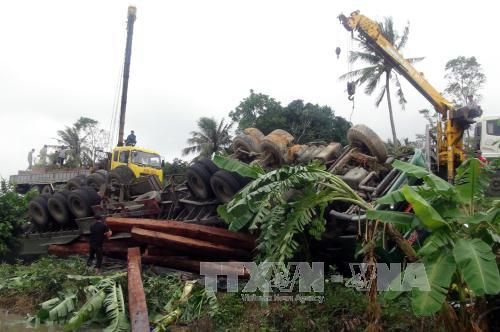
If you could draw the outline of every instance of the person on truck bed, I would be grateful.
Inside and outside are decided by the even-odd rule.
[[[44,145],[42,149],[39,152],[39,164],[42,166],[46,166],[47,164],[47,150],[48,146],[46,145]]]
[[[87,261],[87,266],[90,267],[95,257],[96,259],[96,263],[95,265],[97,273],[101,273],[100,272],[103,256],[103,245],[105,238],[109,238],[112,234],[111,230],[108,227],[105,222],[105,216],[95,216],[96,222],[90,227],[89,246],[90,248],[89,253],[89,257]]]
[[[60,166],[63,166],[64,162],[66,158],[66,156],[69,151],[69,149],[68,149],[63,146],[61,146],[61,149],[58,156],[58,164],[59,162]]]
[[[132,130],[130,134],[127,137],[125,141],[125,145],[128,146],[135,146],[136,144],[136,137],[134,131]]]
[[[31,170],[33,165],[33,154],[35,151],[34,147],[28,154],[28,157],[27,157],[29,165],[28,170]]]

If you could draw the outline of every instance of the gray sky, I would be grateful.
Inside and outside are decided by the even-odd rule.
[[[352,108],[345,91],[345,83],[337,78],[348,70],[346,58],[350,36],[338,22],[336,15],[358,9],[367,16],[379,20],[386,16],[394,16],[396,29],[401,32],[407,20],[411,22],[409,41],[404,51],[406,57],[426,56],[425,60],[416,66],[439,91],[444,89],[444,65],[450,59],[460,55],[477,57],[488,78],[481,104],[486,115],[499,114],[500,95],[494,87],[500,85],[500,70],[494,45],[491,39],[497,29],[496,4],[491,1],[423,1],[419,2],[395,1],[233,1],[117,1],[7,1],[1,0],[2,18],[0,22],[0,98],[1,150],[0,176],[5,177],[27,167],[26,155],[33,146],[37,151],[45,144],[54,144],[57,130],[71,124],[80,116],[95,118],[107,129],[110,122],[117,82],[123,61],[127,5],[134,4],[138,9],[135,30],[128,100],[126,132],[134,128],[140,145],[158,150],[168,161],[180,155],[190,131],[195,129],[197,119],[202,116],[224,117],[248,94],[250,89],[270,95],[285,104],[295,99],[331,106],[337,114],[349,118]],[[403,87],[409,101],[405,112],[394,102],[398,137],[412,137],[424,130],[425,122],[416,111],[431,105],[405,81]],[[374,96],[365,96],[360,88],[351,122],[369,125],[386,140],[390,135],[386,102],[378,110],[374,105]],[[341,59],[337,61],[334,50],[339,45],[342,49]]]

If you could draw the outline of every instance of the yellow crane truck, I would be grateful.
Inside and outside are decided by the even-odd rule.
[[[446,175],[449,181],[453,181],[456,167],[465,159],[465,153],[463,143],[464,132],[474,123],[474,119],[482,115],[482,111],[479,106],[473,105],[457,108],[440,93],[425,79],[423,75],[414,68],[383,35],[378,23],[363,15],[358,10],[347,16],[342,14],[338,17],[343,26],[350,32],[356,31],[359,37],[398,72],[408,80],[434,107],[439,114],[435,140],[435,151],[429,151],[427,158],[434,158],[433,163],[434,169],[438,174]]]

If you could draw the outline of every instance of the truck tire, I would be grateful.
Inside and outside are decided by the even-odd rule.
[[[68,181],[67,182],[65,188],[68,190],[75,190],[85,185],[86,181],[86,176],[84,175],[78,175]]]
[[[53,192],[52,187],[50,185],[46,185],[42,187],[40,191],[41,194],[52,194]]]
[[[58,223],[62,225],[70,221],[71,217],[70,212],[68,208],[67,201],[67,195],[60,192],[56,192],[52,197],[48,199],[48,210],[53,219]]]
[[[77,219],[81,218],[85,218],[93,215],[92,206],[96,205],[100,202],[100,198],[93,188],[88,187],[84,187],[75,190],[70,193],[68,197],[68,205],[69,209],[72,213]]]
[[[205,167],[198,163],[195,163],[188,168],[186,172],[187,184],[188,188],[190,189],[194,196],[200,199],[205,200],[209,198],[213,197],[213,194],[210,182],[211,175],[206,169]]]
[[[31,218],[38,228],[44,227],[48,225],[51,220],[50,214],[48,210],[47,202],[48,200],[46,196],[38,196],[31,200],[28,206],[29,214]]]
[[[101,174],[106,180],[106,178],[108,175],[109,174],[107,170],[101,169],[98,170],[94,173]]]
[[[242,187],[241,183],[237,179],[238,174],[234,174],[225,170],[219,170],[210,178],[211,187],[215,195],[221,202],[226,203],[230,201],[234,196]]]
[[[101,186],[106,183],[106,178],[100,173],[93,173],[86,178],[86,185],[93,188],[95,191],[99,191]]]
[[[235,151],[239,150],[244,151],[248,153],[252,152],[256,152],[257,153],[261,151],[260,140],[254,137],[245,134],[241,134],[235,138],[232,143],[233,148]]]
[[[119,180],[121,184],[129,184],[134,178],[135,180],[135,175],[132,170],[128,167],[124,165],[120,165],[109,172],[109,177],[114,179]]]
[[[352,127],[348,130],[347,137],[348,141],[351,146],[357,147],[377,158],[379,162],[384,163],[387,159],[387,151],[384,143],[376,133],[368,127],[361,124],[359,124]]]
[[[210,174],[211,175],[215,173],[219,170],[219,167],[215,165],[215,163],[211,160],[207,158],[200,159],[197,163],[201,164]]]
[[[490,197],[500,197],[500,170],[497,170],[496,173],[491,175],[490,178],[489,185],[486,191],[486,195]]]

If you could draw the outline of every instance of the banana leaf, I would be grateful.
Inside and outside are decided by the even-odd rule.
[[[413,311],[416,315],[428,316],[433,314],[440,310],[446,298],[451,279],[456,270],[456,265],[452,255],[448,251],[443,251],[435,260],[424,262],[427,275],[427,277],[430,287],[430,291],[425,291],[417,289],[412,289],[412,296],[411,303]]]
[[[491,247],[480,239],[460,239],[456,242],[453,250],[453,254],[465,281],[470,288],[476,295],[492,294],[496,294],[500,292],[500,277],[497,264],[495,260],[495,255],[492,251]]]

